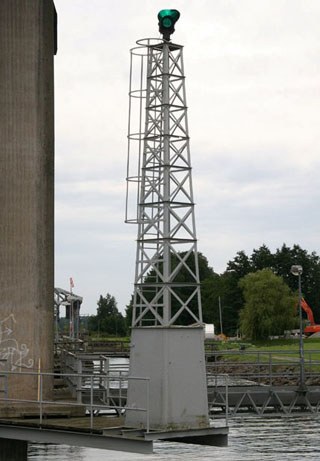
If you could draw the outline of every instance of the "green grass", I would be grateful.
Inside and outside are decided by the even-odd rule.
[[[100,336],[96,335],[98,336],[90,336],[89,339],[90,341],[107,342],[128,342],[130,341],[130,337],[125,337],[107,336]]]
[[[275,340],[255,341],[248,343],[239,341],[231,342],[222,342],[217,344],[217,350],[223,352],[223,360],[227,361],[240,363],[243,362],[264,362],[268,363],[271,359],[273,363],[283,363],[287,360],[298,360],[299,356],[299,339],[279,339]],[[320,361],[320,339],[306,338],[308,339],[304,339],[304,349],[305,361],[313,360]],[[211,346],[207,346],[207,352]],[[242,345],[243,350],[240,349]]]

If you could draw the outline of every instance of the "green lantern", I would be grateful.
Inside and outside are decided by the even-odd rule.
[[[161,10],[158,14],[159,26],[159,30],[165,40],[170,40],[170,35],[175,32],[174,26],[178,19],[179,19],[180,15],[179,11],[174,9],[164,9],[166,10]]]

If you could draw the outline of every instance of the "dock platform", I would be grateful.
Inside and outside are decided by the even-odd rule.
[[[0,439],[11,439],[32,442],[66,444],[70,445],[146,454],[153,453],[153,440],[170,440],[183,443],[193,443],[220,446],[227,446],[228,427],[224,426],[170,431],[143,430],[124,426],[124,417],[100,415],[94,418],[94,427],[90,416],[82,417],[61,418],[50,417],[42,419],[36,418],[0,418]]]

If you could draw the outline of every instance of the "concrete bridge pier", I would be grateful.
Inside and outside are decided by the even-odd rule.
[[[0,438],[0,461],[27,461],[28,441],[16,440]]]
[[[38,381],[35,375],[19,375],[20,371],[33,373],[53,371],[53,315],[54,265],[54,111],[53,66],[56,43],[56,15],[53,0],[0,0],[0,7],[0,175],[0,292],[0,371],[12,373],[8,378],[8,397],[14,399],[37,400],[39,391]],[[51,398],[53,384],[52,379],[47,376],[43,383],[43,398]],[[5,415],[12,408],[2,402],[0,406],[0,414]]]

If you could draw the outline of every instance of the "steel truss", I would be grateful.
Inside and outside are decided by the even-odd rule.
[[[213,392],[209,390],[209,411],[213,413],[219,408],[224,411],[227,406],[229,418],[245,412],[251,412],[261,416],[272,413],[281,413],[287,415],[293,414],[297,412],[302,412],[319,413],[320,409],[319,388],[307,387],[303,393],[297,388],[284,387],[280,388],[266,387],[241,388],[235,389],[230,388],[227,395],[224,388],[216,388]]]
[[[134,298],[133,307],[133,326],[155,325],[168,326],[176,324],[192,324],[202,322],[199,276],[190,156],[182,46],[165,42],[147,43],[147,64],[145,128],[143,137],[143,148],[139,178],[138,205],[137,219],[138,227]]]
[[[60,308],[63,306],[66,310],[66,317],[69,321],[69,325],[70,329],[69,333],[71,338],[79,338],[80,322],[80,309],[83,298],[69,291],[59,288],[54,288],[54,309],[55,331],[55,339],[58,340],[59,338],[59,330]]]

